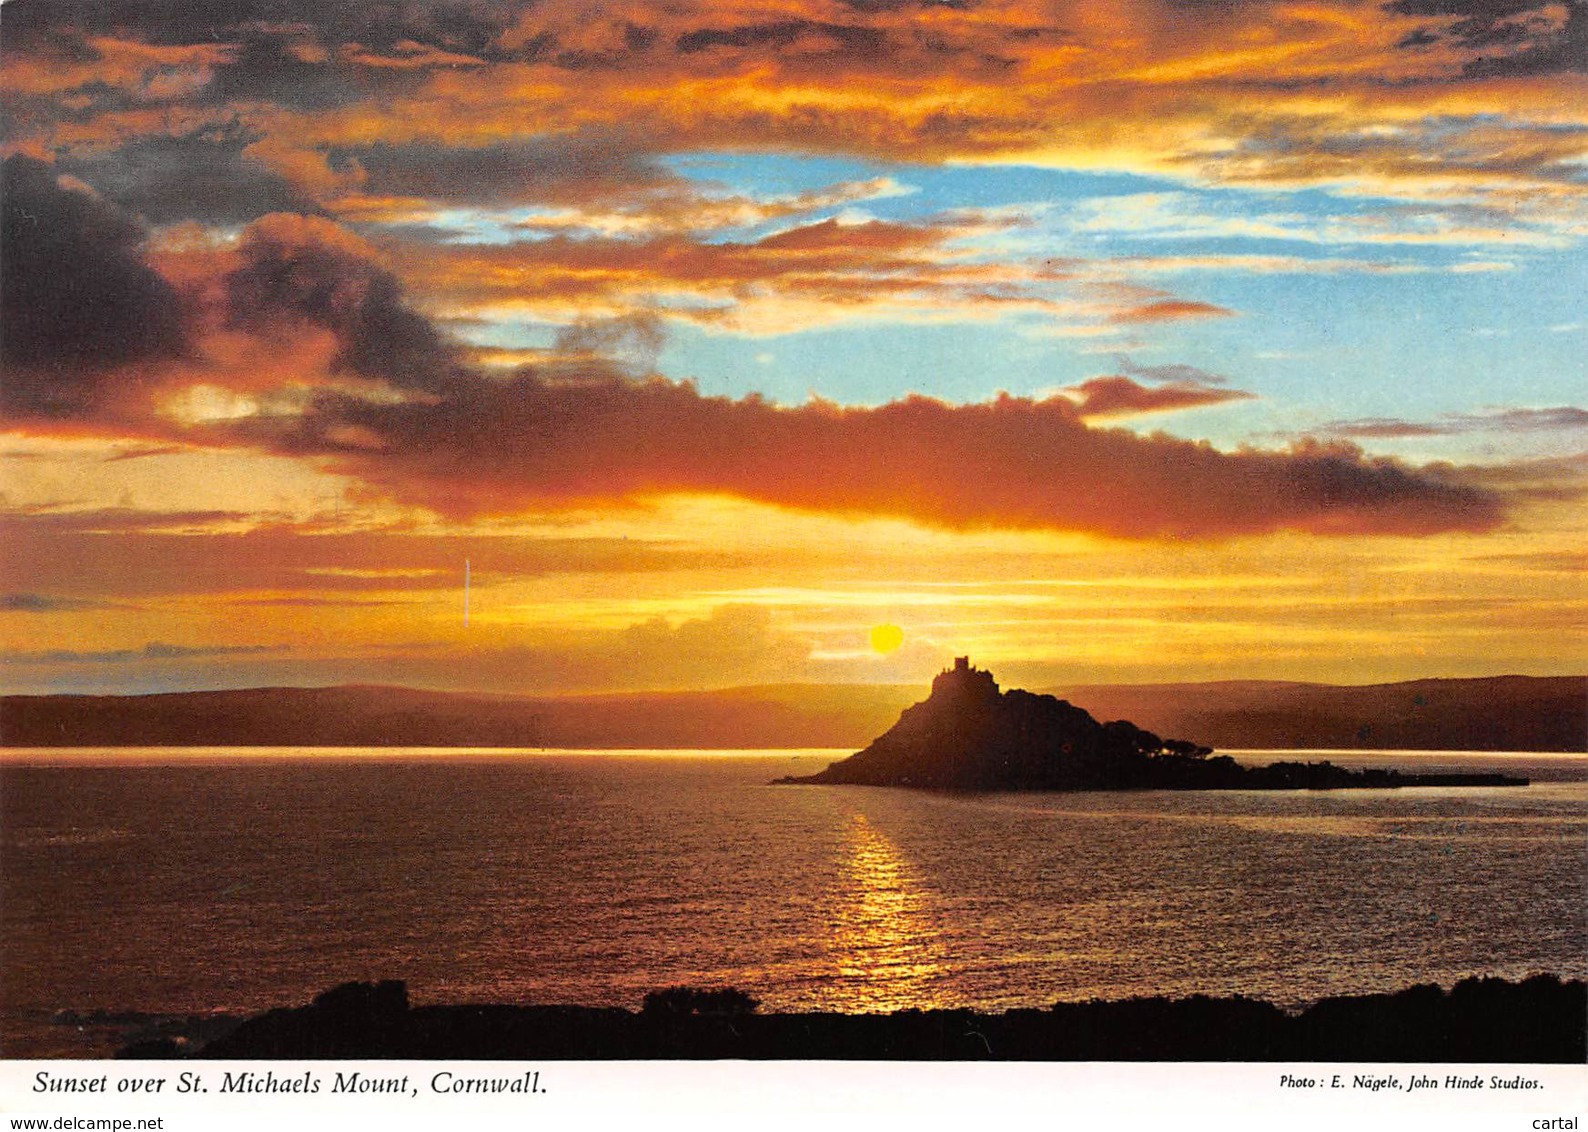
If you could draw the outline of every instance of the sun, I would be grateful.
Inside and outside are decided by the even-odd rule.
[[[883,624],[872,627],[869,631],[869,641],[872,649],[879,654],[888,654],[894,652],[902,645],[904,638],[904,632],[899,626],[891,624]]]

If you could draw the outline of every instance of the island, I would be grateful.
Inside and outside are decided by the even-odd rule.
[[[811,775],[780,778],[775,784],[869,785],[968,791],[1191,790],[1230,789],[1261,790],[1388,788],[1419,786],[1526,786],[1528,779],[1497,774],[1407,774],[1392,770],[1351,770],[1326,762],[1284,762],[1248,767],[1189,740],[1166,740],[1127,721],[1100,723],[1085,710],[1059,698],[1016,689],[1001,691],[991,673],[960,657],[934,679],[929,698],[904,710],[895,725],[860,752]]]

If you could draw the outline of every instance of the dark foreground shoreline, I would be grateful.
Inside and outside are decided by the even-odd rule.
[[[1588,986],[1540,974],[1516,983],[1494,978],[1464,980],[1449,990],[1423,984],[1396,993],[1327,998],[1294,1015],[1258,999],[1201,997],[1056,1004],[1046,1009],[1019,1009],[997,1014],[963,1010],[904,1011],[892,1014],[761,1014],[741,992],[675,989],[650,995],[643,1010],[570,1006],[462,1005],[410,1006],[403,982],[342,984],[307,1006],[270,1010],[194,1051],[169,1040],[146,1041],[123,1049],[122,1058],[512,1060],[743,1059],[747,1060],[1292,1061],[1549,1064],[1588,1061]]]

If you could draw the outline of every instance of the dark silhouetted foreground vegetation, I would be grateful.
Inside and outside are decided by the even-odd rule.
[[[1326,1061],[1457,1063],[1581,1063],[1588,1058],[1588,1000],[1584,983],[1541,974],[1518,983],[1497,979],[1467,979],[1449,990],[1424,984],[1395,993],[1323,999],[1296,1015],[1252,999],[1203,997],[1071,1003],[991,1014],[965,1010],[912,1010],[889,1014],[760,1014],[754,999],[739,991],[674,988],[649,995],[643,1009],[496,1005],[410,1006],[403,982],[348,983],[320,995],[310,1006],[273,1010],[253,1018],[189,1056],[222,1059],[847,1059],[880,1060]],[[170,1040],[130,1046],[123,1057],[176,1057],[186,1052]]]

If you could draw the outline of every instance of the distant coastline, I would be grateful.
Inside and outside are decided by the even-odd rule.
[[[254,746],[673,748],[860,748],[892,724],[902,709],[921,698],[919,685],[790,685],[702,691],[523,697],[362,686],[197,691],[134,696],[18,695],[0,697],[0,745],[9,747]],[[1185,735],[1216,749],[1437,750],[1581,753],[1588,749],[1588,676],[1498,676],[1354,686],[1249,681],[1162,685],[1084,685],[1038,689],[1064,697],[1102,719],[1127,719],[1158,734]]]

